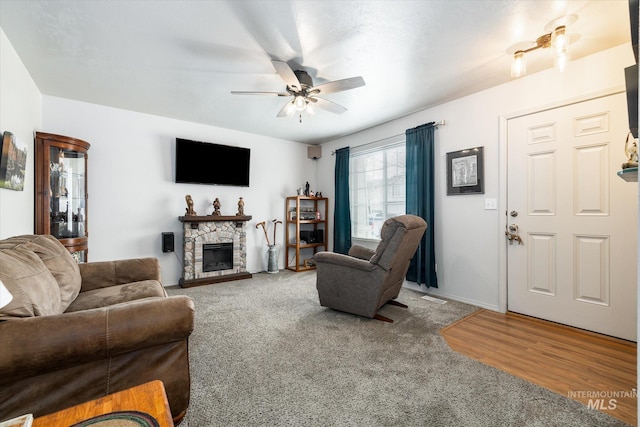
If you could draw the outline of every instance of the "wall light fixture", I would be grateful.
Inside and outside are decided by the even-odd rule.
[[[545,26],[546,33],[537,38],[535,42],[522,42],[512,45],[507,51],[508,55],[513,55],[513,60],[511,66],[511,77],[520,77],[526,73],[526,64],[525,55],[533,51],[540,49],[547,49],[551,48],[554,60],[554,66],[560,71],[564,71],[566,65],[569,60],[569,35],[567,31],[567,26],[573,24],[577,19],[577,15],[567,15],[554,19]]]

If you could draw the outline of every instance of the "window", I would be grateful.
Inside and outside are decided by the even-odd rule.
[[[352,232],[352,238],[369,239],[379,239],[382,225],[386,219],[405,213],[406,175],[406,164],[405,143],[403,141],[392,144],[361,151],[352,152],[350,158],[350,193]]]

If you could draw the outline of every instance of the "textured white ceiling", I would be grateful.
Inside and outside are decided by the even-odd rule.
[[[533,41],[544,32],[545,25],[559,16],[576,13],[578,20],[568,31],[573,34],[572,57],[576,58],[631,41],[627,0],[567,1],[426,0],[420,1],[202,1],[34,1],[0,0],[0,24],[43,94],[77,100],[307,143],[318,143],[382,123],[437,104],[510,81],[510,58],[505,51],[516,42]],[[286,60],[293,68],[306,70],[317,83],[362,75],[367,86],[325,96],[349,109],[341,116],[320,109],[313,117],[275,117],[288,98],[230,95],[231,91],[283,91],[285,86],[271,65],[271,59]],[[528,56],[528,73],[554,66],[549,52],[537,51]]]

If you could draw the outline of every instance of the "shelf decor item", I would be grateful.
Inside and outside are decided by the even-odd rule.
[[[197,212],[194,209],[194,202],[191,196],[192,195],[186,195],[185,198],[186,204],[187,206],[185,210],[185,216],[197,216]]]
[[[633,136],[631,132],[629,132],[625,141],[624,150],[627,161],[622,164],[622,169],[638,168],[638,151],[637,140]]]

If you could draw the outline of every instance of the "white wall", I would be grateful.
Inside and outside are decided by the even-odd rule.
[[[248,228],[248,269],[253,272],[263,270],[264,238],[261,231],[255,229],[255,222],[284,217],[284,197],[292,194],[307,181],[330,199],[329,209],[333,211],[334,150],[348,145],[356,146],[403,133],[407,129],[429,121],[446,119],[447,125],[436,130],[436,220],[431,226],[436,229],[439,288],[430,292],[494,309],[500,306],[500,253],[505,243],[499,210],[484,211],[484,198],[497,198],[502,208],[501,156],[499,119],[521,111],[529,111],[624,85],[623,68],[633,63],[631,46],[625,45],[570,63],[564,74],[550,70],[515,80],[507,84],[419,112],[358,133],[323,144],[323,157],[315,161],[307,159],[306,146],[298,143],[51,97],[42,97],[4,33],[0,29],[0,130],[10,130],[30,149],[24,192],[0,189],[0,238],[33,232],[33,130],[40,130],[84,139],[92,144],[89,154],[89,216],[90,260],[102,260],[140,256],[156,256],[160,259],[165,285],[174,284],[181,276],[181,224],[176,218],[184,213],[184,195],[192,194],[198,213],[210,213],[213,198],[220,197],[223,214],[234,214],[238,197],[245,197],[245,212],[254,217]],[[251,188],[243,188],[173,184],[173,146],[175,136],[252,148]],[[485,146],[485,195],[445,196],[445,153],[479,145]],[[176,233],[177,253],[168,255],[161,252],[160,234],[163,230]],[[280,227],[278,241],[283,242],[284,227]],[[280,267],[284,267],[284,255],[281,250]]]
[[[6,131],[13,133],[18,143],[26,146],[28,150],[24,187],[24,191],[16,191],[5,189],[0,189],[0,239],[21,234],[31,234],[34,230],[34,153],[33,130],[41,126],[42,118],[42,97],[37,87],[2,29],[0,28],[0,139],[2,133]]]
[[[570,63],[563,74],[552,69],[512,81],[506,84],[422,111],[352,135],[323,144],[323,156],[318,162],[320,186],[326,189],[325,194],[333,200],[333,172],[335,157],[328,154],[333,150],[347,146],[353,147],[404,133],[406,129],[432,121],[446,120],[446,125],[435,130],[435,182],[435,224],[428,225],[435,228],[437,269],[439,289],[428,289],[431,293],[497,310],[500,305],[500,282],[501,278],[500,253],[505,244],[504,232],[501,228],[501,216],[505,210],[484,210],[484,200],[488,198],[498,199],[500,208],[504,203],[500,178],[501,159],[500,132],[500,118],[522,111],[530,111],[602,91],[624,88],[624,68],[634,63],[632,49],[628,44]],[[485,195],[446,196],[446,153],[476,146],[484,146],[485,166]],[[625,160],[621,144],[620,151],[621,161]]]
[[[252,273],[266,270],[262,260],[267,253],[263,231],[254,227],[258,221],[284,220],[285,196],[295,195],[295,190],[313,177],[313,161],[307,158],[307,146],[299,143],[112,108],[54,97],[43,96],[43,131],[82,139],[92,144],[89,151],[88,200],[89,261],[96,261],[147,256],[159,257],[165,286],[176,284],[182,275],[182,224],[177,218],[185,213],[185,195],[190,193],[195,203],[194,208],[199,215],[208,215],[213,211],[212,202],[216,196],[221,200],[221,215],[236,215],[239,196],[245,200],[245,214],[254,217],[247,225],[248,269]],[[176,184],[174,166],[176,137],[251,148],[250,187],[238,187],[184,184]],[[174,231],[176,239],[176,253],[161,252],[161,232]],[[226,167],[223,159],[212,159],[210,167]],[[284,226],[278,228],[278,244],[284,242]],[[284,251],[280,252],[280,268],[284,267]]]

